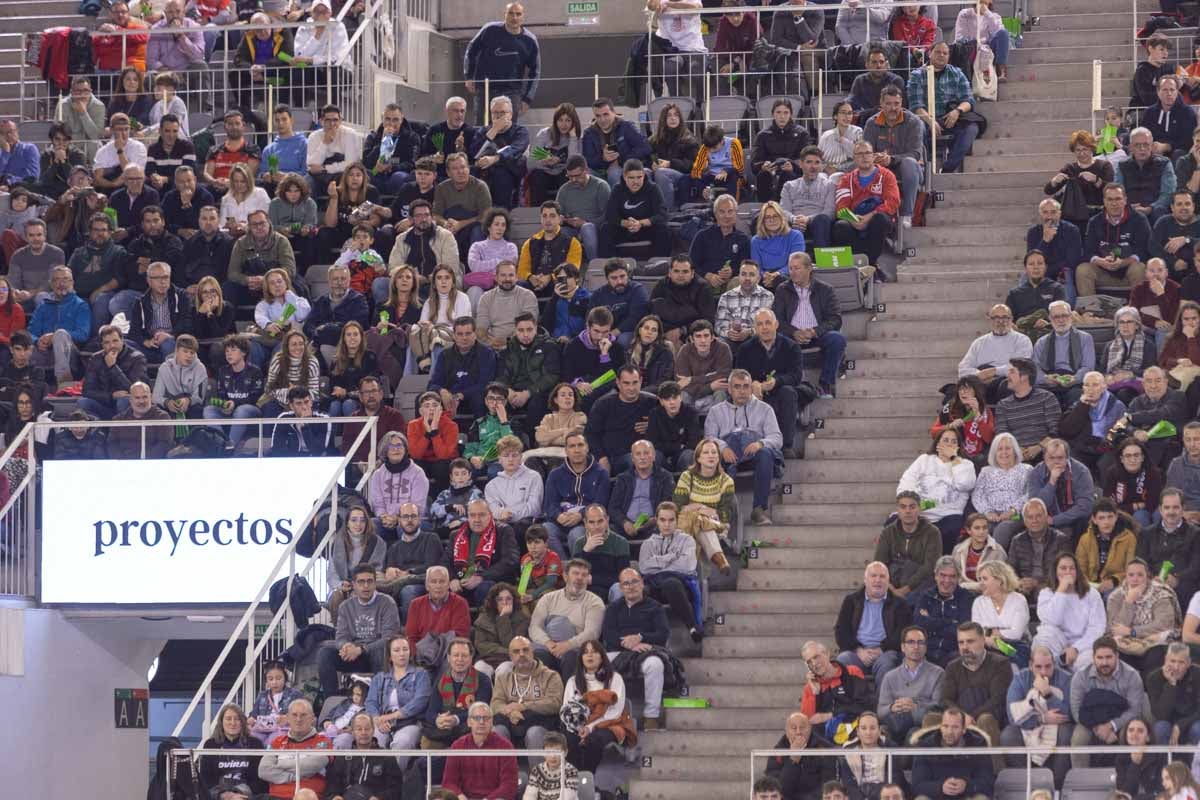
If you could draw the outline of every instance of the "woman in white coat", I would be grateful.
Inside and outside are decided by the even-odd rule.
[[[944,554],[950,554],[958,540],[963,523],[963,512],[976,482],[976,472],[972,462],[961,457],[959,451],[960,442],[957,430],[946,427],[934,440],[930,452],[919,456],[902,475],[897,488],[897,494],[902,491],[915,491],[922,499],[922,514],[941,531]]]
[[[1040,622],[1033,643],[1049,647],[1059,664],[1077,673],[1092,662],[1092,643],[1105,632],[1107,621],[1105,607],[1100,595],[1086,580],[1073,553],[1063,552],[1055,560],[1055,586],[1042,589],[1038,596],[1038,615]]]

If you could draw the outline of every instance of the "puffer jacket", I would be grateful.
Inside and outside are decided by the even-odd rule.
[[[1114,587],[1123,582],[1126,565],[1136,556],[1137,534],[1138,526],[1127,514],[1119,513],[1109,547],[1108,556],[1102,569],[1100,565],[1098,535],[1094,521],[1090,523],[1080,539],[1076,548],[1076,557],[1083,575],[1090,583],[1101,583],[1105,581],[1111,581]]]

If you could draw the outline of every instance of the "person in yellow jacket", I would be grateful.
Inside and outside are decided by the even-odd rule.
[[[1105,596],[1120,585],[1124,578],[1126,566],[1136,555],[1137,535],[1138,527],[1131,517],[1119,511],[1110,498],[1100,498],[1093,507],[1090,523],[1078,542],[1076,556],[1083,576]]]
[[[540,207],[540,230],[522,244],[517,267],[518,279],[526,284],[540,297],[550,297],[553,293],[553,273],[560,264],[569,262],[582,271],[583,249],[579,240],[561,228],[562,210],[555,200],[546,200]]]

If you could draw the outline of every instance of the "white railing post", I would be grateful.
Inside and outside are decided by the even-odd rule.
[[[1096,112],[1103,109],[1102,76],[1103,70],[1102,61],[1099,59],[1094,59],[1092,65],[1092,92],[1091,115],[1091,130],[1094,134],[1098,133],[1096,129]]]
[[[936,104],[936,90],[934,70],[928,63],[925,67],[926,73],[926,84],[927,96],[926,107],[933,124],[929,125],[931,140],[930,161],[931,169],[929,190],[932,191],[933,178],[937,173],[936,165],[937,161],[937,128],[938,110]]]

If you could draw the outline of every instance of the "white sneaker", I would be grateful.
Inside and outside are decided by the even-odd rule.
[[[901,215],[900,218],[900,223],[903,228],[907,229],[911,229],[913,224],[911,215]]]

